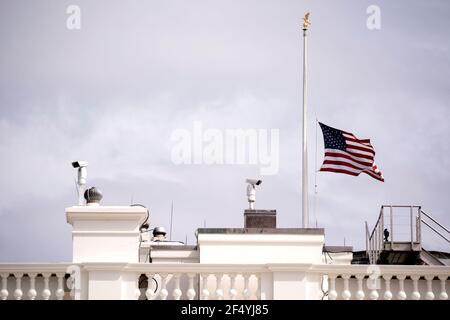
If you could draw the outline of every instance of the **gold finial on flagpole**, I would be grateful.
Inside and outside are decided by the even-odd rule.
[[[303,29],[306,30],[307,30],[310,24],[311,24],[309,20],[310,13],[308,13],[310,12],[306,13],[303,19]]]

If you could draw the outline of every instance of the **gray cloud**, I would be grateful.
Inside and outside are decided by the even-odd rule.
[[[362,249],[364,245],[364,220],[374,225],[381,203],[419,204],[448,227],[450,220],[444,211],[450,204],[447,194],[450,186],[449,159],[449,79],[450,63],[448,35],[450,6],[446,1],[378,1],[382,15],[381,31],[369,31],[366,27],[366,8],[372,1],[315,2],[297,1],[135,1],[126,4],[120,1],[10,1],[0,3],[0,193],[0,261],[71,260],[70,227],[65,223],[64,208],[76,203],[76,197],[70,161],[82,158],[90,160],[89,184],[98,186],[105,192],[104,204],[130,204],[131,198],[150,207],[152,224],[169,226],[170,201],[175,201],[174,239],[194,241],[194,230],[205,222],[212,227],[241,226],[246,205],[244,178],[259,173],[257,166],[174,166],[170,160],[171,134],[176,128],[191,129],[193,121],[200,120],[206,128],[280,128],[280,173],[266,178],[258,194],[257,207],[277,209],[279,226],[297,228],[300,224],[301,35],[299,26],[303,12],[310,10],[312,23],[309,40],[310,101],[309,128],[311,215],[326,230],[326,244],[350,244]],[[371,139],[377,152],[377,162],[387,181],[382,184],[364,175],[357,178],[327,173],[317,174],[318,194],[314,196],[315,116],[325,123]],[[66,6],[77,3],[82,9],[82,29],[71,32],[65,28]],[[447,245],[427,232],[425,246],[448,251]],[[321,162],[323,145],[319,129],[317,163]]]

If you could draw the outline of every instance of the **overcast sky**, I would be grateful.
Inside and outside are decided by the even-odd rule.
[[[257,208],[277,209],[278,227],[299,227],[301,223],[301,32],[300,25],[303,14],[310,10],[312,24],[309,34],[309,156],[311,222],[325,229],[326,245],[352,244],[356,250],[365,248],[364,221],[373,227],[382,204],[417,204],[443,224],[450,226],[450,143],[450,54],[449,50],[450,6],[449,1],[299,1],[276,0],[210,1],[115,1],[107,0],[33,1],[1,0],[0,9],[0,261],[71,261],[71,226],[66,223],[65,208],[76,204],[75,173],[70,164],[74,160],[89,160],[88,185],[100,188],[104,194],[103,205],[129,205],[132,200],[150,207],[150,225],[169,228],[171,200],[175,206],[173,239],[195,243],[195,229],[205,224],[209,227],[243,227],[243,211],[247,206],[244,179],[259,175],[259,165],[174,165],[171,159],[171,134],[178,128],[192,130],[194,121],[201,121],[205,129],[280,129],[279,173],[264,177],[257,194]],[[324,172],[317,175],[318,194],[314,195],[316,134],[315,117],[325,124],[351,132],[362,138],[370,138],[376,151],[376,161],[386,180],[383,184],[365,175],[355,177]],[[369,30],[366,25],[368,5],[377,4],[381,10],[381,30]],[[81,8],[81,30],[68,30],[66,7],[74,4]],[[426,248],[450,251],[447,243],[428,232],[423,236]],[[323,142],[319,129],[317,167],[323,158]]]

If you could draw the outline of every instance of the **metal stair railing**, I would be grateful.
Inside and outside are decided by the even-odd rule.
[[[421,209],[421,214],[425,217],[432,221],[435,225],[433,226],[428,222],[421,218],[421,222],[428,227],[438,235],[449,243],[450,243],[450,231],[444,226],[437,221],[429,215],[423,211]],[[441,233],[445,233],[448,235],[446,236]],[[435,229],[439,229],[439,231],[437,230]]]
[[[385,243],[390,243],[391,250],[394,246],[394,241],[402,241],[400,232],[394,230],[395,223],[394,208],[409,208],[409,221],[407,225],[409,226],[409,235],[408,240],[411,244],[411,251],[416,243],[420,245],[421,241],[421,223],[417,223],[423,221],[421,216],[423,212],[420,206],[390,205],[382,205],[380,211],[378,218],[372,232],[369,232],[369,228],[367,222],[365,223],[366,239],[366,251],[370,264],[376,264],[382,252],[385,248]],[[385,241],[384,236],[384,232],[385,226],[389,233],[389,237],[388,241]],[[384,210],[389,209],[388,214]],[[385,225],[385,219],[389,219],[388,220]],[[438,223],[434,219],[430,218],[435,222]]]

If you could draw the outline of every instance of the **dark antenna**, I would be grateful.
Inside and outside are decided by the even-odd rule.
[[[172,238],[173,222],[173,214],[174,206],[173,199],[171,205],[171,210],[170,225],[170,237],[169,239],[171,242]]]

